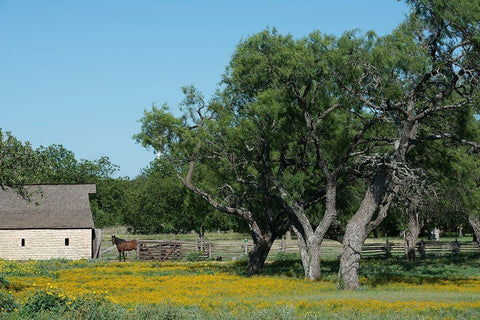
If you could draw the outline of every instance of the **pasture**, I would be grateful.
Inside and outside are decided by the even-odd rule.
[[[112,244],[111,235],[116,235],[131,240],[136,240],[172,241],[181,243],[183,247],[183,257],[189,260],[200,257],[198,253],[199,245],[197,241],[198,237],[197,233],[173,234],[133,235],[128,233],[126,227],[111,227],[102,231],[102,260],[118,261],[119,257],[116,247]],[[206,234],[206,245],[204,249],[210,253],[211,260],[221,257],[225,260],[231,260],[246,259],[247,252],[252,248],[253,244],[250,235],[232,232],[211,232]],[[394,256],[399,257],[404,255],[403,238],[368,238],[362,250],[362,255],[368,257]],[[457,239],[460,244],[459,253],[480,253],[478,245],[472,241],[472,235],[459,238],[455,237],[442,237],[441,241],[426,241],[426,256],[444,255],[452,252],[452,245]],[[297,241],[293,235],[291,239],[277,239],[271,249],[268,260],[280,253],[291,254],[299,254]],[[332,260],[338,257],[341,253],[342,243],[326,239],[322,242],[321,251],[322,259]],[[128,260],[136,259],[136,251],[127,251]],[[391,247],[388,253],[384,250],[387,245]],[[417,251],[418,256],[422,255]]]
[[[476,254],[443,256],[408,262],[396,257],[388,259],[366,259],[361,263],[362,288],[354,293],[336,290],[338,262],[335,258],[324,261],[322,265],[323,280],[318,282],[303,280],[300,261],[292,254],[276,254],[269,259],[263,276],[246,277],[244,273],[246,261],[155,262],[137,261],[120,262],[89,260],[71,261],[61,260],[17,262],[0,260],[0,319],[240,319],[476,319],[480,318],[480,255]]]

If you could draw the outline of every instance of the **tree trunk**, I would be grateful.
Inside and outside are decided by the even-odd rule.
[[[469,221],[473,229],[475,237],[474,237],[477,242],[477,243],[480,247],[480,216],[476,215],[469,215]]]
[[[326,188],[325,212],[324,216],[315,230],[311,229],[311,225],[308,219],[299,219],[304,231],[304,237],[303,237],[306,248],[307,257],[302,257],[302,261],[305,272],[306,278],[316,281],[321,279],[320,246],[330,226],[336,217],[337,214],[336,209],[336,179],[331,178],[327,179]],[[303,211],[301,213],[297,211],[297,217],[301,215],[305,215]]]
[[[309,263],[309,259],[306,241],[302,233],[294,226],[292,226],[292,230],[293,230],[297,238],[297,241],[300,253],[302,264],[304,271],[304,277],[308,279]]]
[[[338,287],[347,290],[353,290],[358,289],[359,285],[358,272],[362,246],[366,237],[365,230],[374,212],[374,202],[370,199],[364,199],[361,206],[353,217],[349,222],[346,227],[341,257],[340,261],[339,280]]]
[[[321,244],[329,228],[336,217],[337,214],[336,209],[336,180],[331,177],[327,179],[326,188],[325,213],[315,231],[310,229],[306,234],[306,240],[308,256],[308,279],[316,281],[316,280],[320,280],[321,276],[320,249]]]
[[[261,238],[254,236],[254,246],[248,254],[249,258],[247,270],[249,276],[257,275],[261,273],[263,269],[264,265],[269,253],[275,239],[275,238],[272,234],[268,234],[261,237]]]
[[[416,252],[415,254],[416,247],[416,243],[422,227],[419,221],[415,206],[412,202],[408,208],[408,212],[407,213],[409,221],[405,235],[404,247],[405,251],[405,258],[410,261],[416,260]]]
[[[296,228],[292,227],[297,237],[298,244],[305,276],[306,279],[315,280],[313,281],[320,280],[321,276],[320,250],[320,246],[322,238],[310,231],[306,241],[303,234]]]
[[[308,278],[315,281],[320,280],[321,276],[320,254],[320,250],[321,238],[317,234],[313,234],[310,238],[308,242],[308,263],[309,261],[308,270]]]
[[[358,273],[362,246],[368,235],[366,232],[368,226],[376,210],[379,206],[381,202],[389,180],[387,173],[383,170],[379,170],[374,176],[357,211],[347,224],[343,241],[342,256],[341,254],[338,287],[347,290],[354,290],[359,288],[359,282]]]

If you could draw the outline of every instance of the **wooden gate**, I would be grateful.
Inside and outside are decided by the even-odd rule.
[[[167,241],[145,240],[137,240],[137,259],[142,260],[156,260],[163,261],[173,259],[182,259],[182,244],[179,242]]]

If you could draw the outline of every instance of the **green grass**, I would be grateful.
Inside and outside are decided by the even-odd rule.
[[[480,309],[443,308],[438,310],[415,311],[405,310],[390,312],[386,311],[380,315],[370,310],[340,310],[336,312],[327,312],[320,309],[309,312],[287,306],[255,310],[250,309],[240,314],[232,314],[223,309],[207,311],[197,307],[191,307],[168,305],[138,305],[133,307],[125,307],[100,299],[80,299],[71,305],[63,300],[40,294],[32,297],[27,303],[22,305],[11,300],[7,290],[0,300],[8,307],[6,312],[0,312],[0,319],[220,319],[224,320],[231,319],[448,319],[480,319]],[[322,261],[322,277],[332,283],[332,288],[321,292],[312,292],[301,298],[311,301],[322,299],[345,300],[358,300],[409,301],[426,302],[431,301],[453,303],[460,301],[467,302],[478,302],[480,298],[477,288],[473,292],[441,291],[427,292],[420,286],[435,284],[444,280],[454,283],[461,288],[462,282],[471,279],[477,279],[480,275],[480,254],[453,254],[445,256],[436,257],[410,262],[396,257],[387,259],[365,259],[361,261],[360,272],[363,286],[357,291],[337,291],[334,286],[338,272],[339,263],[336,259]],[[15,268],[7,263],[1,271],[5,288],[13,290],[6,279],[12,276],[28,276],[33,275],[55,277],[57,271],[73,268],[86,268],[93,265],[109,264],[109,262],[92,260],[72,262],[62,260],[36,261],[34,268]],[[272,277],[303,278],[303,270],[298,256],[291,254],[276,254],[265,266],[264,275]],[[197,267],[183,271],[187,274],[218,274],[227,273],[245,276],[246,260],[231,262],[201,264]],[[157,262],[134,262],[134,264],[149,264],[156,267],[151,269],[156,275],[171,275]],[[128,264],[117,264],[120,272],[125,268],[125,274],[129,274]],[[407,283],[406,287],[396,288],[395,283]]]

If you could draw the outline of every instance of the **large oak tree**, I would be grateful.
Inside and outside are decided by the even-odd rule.
[[[466,108],[478,102],[480,59],[480,3],[476,1],[445,1],[427,0],[423,1],[408,1],[414,10],[408,20],[390,35],[380,40],[364,59],[352,64],[352,68],[362,70],[355,86],[345,83],[342,87],[377,114],[386,115],[396,130],[391,149],[381,155],[377,170],[370,180],[369,186],[359,208],[347,225],[344,238],[340,270],[340,284],[347,289],[355,289],[359,287],[358,270],[362,244],[367,236],[368,227],[386,194],[391,191],[394,178],[400,173],[411,173],[408,158],[409,153],[419,144],[436,139],[452,139],[451,125],[453,112]],[[336,80],[343,82],[340,70]]]

